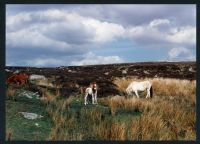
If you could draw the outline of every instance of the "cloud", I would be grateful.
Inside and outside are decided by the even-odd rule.
[[[94,30],[95,34],[95,36],[92,41],[95,42],[107,42],[112,41],[119,37],[123,37],[125,33],[125,31],[124,27],[118,24],[106,22],[101,22],[97,20],[93,19],[89,19],[85,21],[82,22],[89,27]]]
[[[51,66],[55,66],[66,65],[67,64],[66,61],[52,58],[42,58],[44,59],[40,58],[36,58],[36,59],[26,61],[26,64],[29,65],[39,67]]]
[[[74,56],[70,62],[70,58],[65,57],[53,58],[48,57],[48,56],[40,58],[31,58],[27,60],[23,60],[19,63],[13,63],[7,62],[9,66],[10,65],[20,65],[20,63],[22,63],[28,66],[43,67],[48,67],[46,66],[54,67],[59,66],[74,65],[78,65],[76,66],[83,65],[89,65],[102,64],[117,63],[121,63],[125,61],[118,56],[98,56],[95,54],[91,52],[89,52],[81,56],[74,58]]]
[[[55,50],[57,51],[61,50],[61,51],[65,50],[70,49],[69,44],[63,42],[57,41],[53,39],[46,37],[39,32],[37,31],[35,31],[30,28],[31,29],[24,29],[17,32],[15,32],[7,33],[6,38],[7,39],[6,43],[8,48],[20,48],[29,49],[33,48],[38,49]]]
[[[86,54],[86,56],[85,54],[81,60],[75,60],[71,62],[71,65],[79,65],[77,66],[84,65],[89,65],[102,64],[106,64],[117,63],[121,63],[125,61],[118,56],[98,56],[91,52],[90,52]]]
[[[123,35],[125,30],[124,29],[121,25],[114,23],[107,22],[103,21],[103,22],[93,18],[81,16],[80,14],[74,13],[70,13],[66,11],[58,10],[49,10],[45,11],[33,12],[24,13],[20,13],[13,16],[9,16],[7,17],[6,26],[7,33],[11,32],[16,34],[17,36],[21,29],[26,32],[28,36],[30,32],[37,32],[46,37],[55,40],[64,42],[70,44],[75,44],[73,43],[81,44],[89,42],[105,42],[114,40],[116,37],[121,36]],[[19,37],[18,40],[21,40],[21,37]]]
[[[146,4],[113,4],[115,5],[108,4],[104,5],[100,4],[87,4],[81,5],[77,4],[73,5],[74,4],[67,5],[60,4],[56,5],[56,9],[65,10],[65,11],[78,13],[85,17],[91,17],[97,19],[101,21],[109,21],[113,23],[119,23],[123,25],[123,26],[140,25],[146,23],[147,23],[153,19],[167,18],[168,19],[170,18],[175,19],[177,24],[180,25],[196,25],[196,5],[194,4],[187,5],[183,4],[155,4],[157,5],[150,4],[152,5]],[[13,14],[23,12],[34,12],[47,10],[51,10],[55,9],[55,5],[53,4],[37,5],[38,4],[30,5],[20,5],[14,4],[16,5],[6,5],[6,13],[9,14]],[[142,13],[141,11],[142,8]]]
[[[15,16],[15,18],[9,17],[8,20],[7,32],[6,36],[7,40],[6,43],[8,47],[35,48],[46,48],[50,50],[64,51],[68,52],[76,47],[78,52],[78,46],[81,45],[81,49],[83,49],[85,45],[99,43],[104,43],[108,42],[113,41],[119,38],[130,38],[134,41],[142,45],[149,44],[149,43],[154,44],[156,41],[156,44],[165,42],[166,43],[171,43],[186,44],[190,45],[196,43],[196,28],[189,26],[179,27],[171,25],[171,21],[167,19],[157,19],[153,20],[147,24],[139,26],[125,27],[121,25],[113,23],[103,22],[96,19],[81,16],[77,14],[71,13],[66,13],[62,11],[56,10],[49,11],[44,12],[30,13],[29,12],[28,16],[22,17],[20,13],[19,16]],[[44,23],[39,21],[34,22],[25,28],[9,32],[9,27],[19,27],[19,25],[23,26],[23,21],[30,20],[37,17],[40,19],[46,19],[47,22]],[[8,22],[13,20],[17,19],[16,23],[14,22]],[[18,24],[19,20],[21,24]],[[165,26],[165,32],[163,30]]]
[[[168,40],[170,42],[182,44],[195,45],[196,43],[196,27],[186,26],[185,27],[173,28],[169,31],[171,32],[166,35],[166,40]]]
[[[149,25],[151,26],[149,27],[157,27],[161,25],[169,25],[170,23],[171,22],[167,19],[156,19],[152,21],[151,21]]]
[[[196,43],[196,27],[189,26],[185,26],[179,27],[181,26],[174,26],[172,22],[170,20],[166,19],[157,19],[153,20],[149,23],[144,25],[132,27],[127,32],[129,36],[130,37],[136,42],[142,45],[149,44],[161,45],[164,43],[172,44],[176,44],[195,45]],[[165,28],[164,28],[160,26],[165,26]]]
[[[145,57],[144,51],[154,50],[166,51],[171,48],[187,48],[194,55],[196,44],[196,9],[195,5],[55,5],[6,5],[6,65],[15,63],[17,65],[21,65],[25,64],[30,65],[61,65],[75,64],[79,65],[83,64],[104,63],[123,61],[121,57],[125,58],[129,61],[133,61],[135,57],[141,57],[137,60],[147,60],[151,57]],[[134,50],[133,57],[127,57],[126,55],[128,52],[123,49]],[[130,44],[128,49],[125,43],[126,41]],[[105,53],[109,52],[108,56],[102,52],[105,48]],[[187,57],[181,57],[184,52],[179,55],[183,60]],[[162,57],[170,57],[167,53]],[[88,52],[96,52],[96,55]],[[138,13],[142,8],[142,12]],[[116,48],[118,44],[121,45]]]
[[[175,20],[176,24],[180,26],[186,25],[190,25],[195,26],[196,24],[196,10],[195,5],[180,5],[182,4],[177,5],[173,5],[169,4],[170,5],[164,4],[166,5],[159,4],[153,5],[143,4],[141,5],[114,5],[110,6],[113,8],[107,7],[107,8],[103,14],[106,12],[108,16],[106,16],[108,20],[109,19],[120,21],[123,25],[131,26],[132,25],[136,25],[136,26],[144,24],[149,22],[155,19],[171,19]]]
[[[170,61],[171,60],[176,60],[184,57],[184,59],[189,60],[195,60],[196,59],[195,55],[192,54],[191,50],[188,49],[183,47],[180,47],[176,48],[172,48],[168,53]]]

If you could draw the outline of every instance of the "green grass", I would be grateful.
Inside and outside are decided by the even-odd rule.
[[[10,131],[12,133],[11,140],[29,140],[27,141],[36,140],[44,140],[48,137],[50,130],[52,126],[51,118],[50,118],[45,110],[45,108],[41,102],[39,101],[41,100],[30,99],[23,97],[24,98],[20,97],[21,98],[17,98],[16,101],[11,100],[7,100],[6,103],[6,133]],[[23,117],[24,116],[18,112],[30,112],[42,115],[43,117],[39,119],[30,120]],[[39,124],[39,127],[34,124],[37,123]]]

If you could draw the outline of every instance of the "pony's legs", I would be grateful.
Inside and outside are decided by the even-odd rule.
[[[92,104],[94,104],[94,94],[92,92]]]
[[[137,97],[138,99],[139,97],[137,90],[134,91]]]
[[[21,82],[17,81],[17,85],[20,85],[20,83]]]
[[[147,89],[147,93],[146,98],[150,97],[150,89]]]
[[[97,93],[95,93],[94,99],[96,104],[98,104],[97,99]]]
[[[84,102],[85,105],[89,103],[87,101],[88,92],[87,94],[86,92],[85,96],[84,100],[85,98],[85,104]]]
[[[149,96],[147,97],[150,97],[150,90],[149,88],[148,94]]]
[[[24,85],[25,84],[25,80],[21,80],[21,85]]]

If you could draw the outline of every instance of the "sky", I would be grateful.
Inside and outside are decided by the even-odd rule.
[[[38,5],[26,4],[8,4],[6,7],[6,66],[20,66],[43,67],[48,67],[71,66],[104,64],[142,62],[155,61],[196,61],[196,5],[188,5],[184,4],[155,5],[151,4],[147,5],[129,4],[116,4],[112,5],[104,4],[93,4],[87,5],[69,4],[55,5],[42,4]]]

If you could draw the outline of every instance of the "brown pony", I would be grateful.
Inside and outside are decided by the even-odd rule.
[[[20,74],[16,75],[13,75],[8,78],[6,82],[6,84],[9,84],[14,82],[15,83],[16,83],[20,85],[26,84],[28,81],[29,76],[26,74]]]

